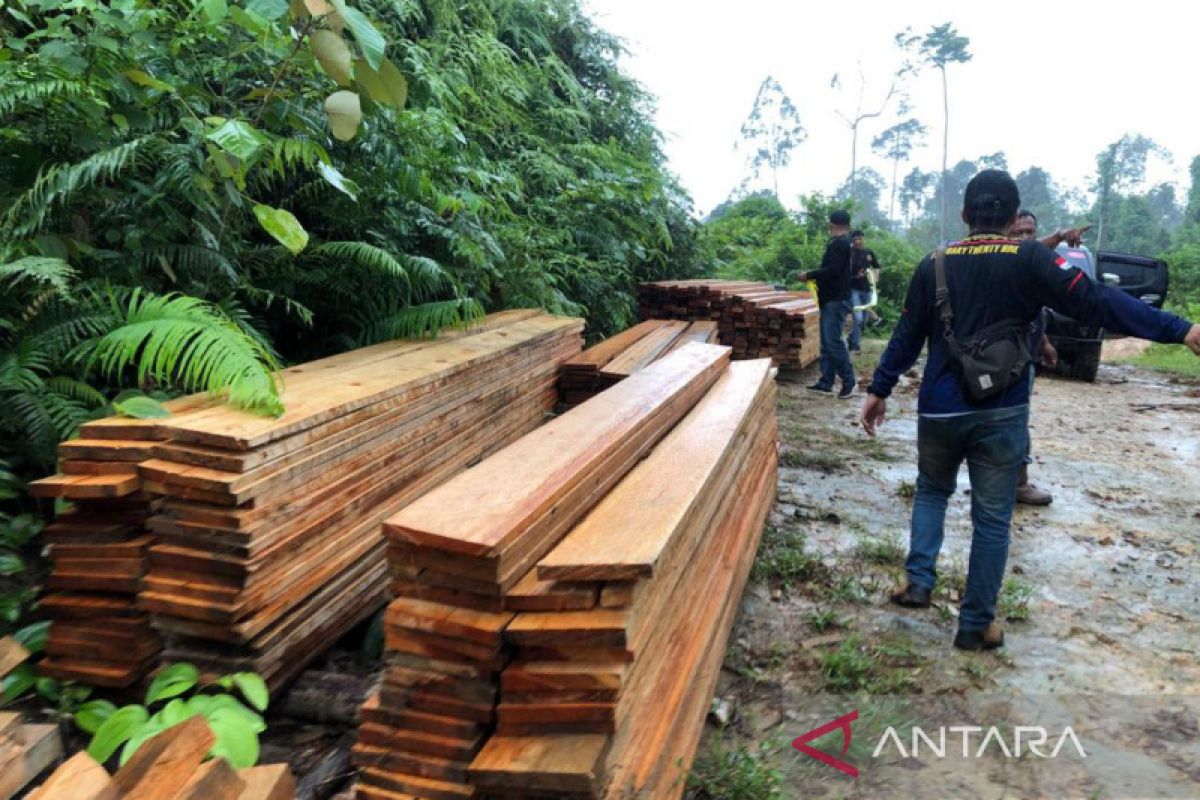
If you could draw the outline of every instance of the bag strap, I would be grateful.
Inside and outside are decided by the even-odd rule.
[[[944,248],[938,248],[934,255],[935,277],[936,285],[935,298],[940,318],[944,325],[947,332],[951,332],[951,325],[953,318],[953,313],[950,301],[946,278],[945,259],[945,253]]]

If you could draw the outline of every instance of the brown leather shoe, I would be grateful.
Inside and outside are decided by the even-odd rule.
[[[1036,506],[1049,506],[1053,501],[1053,496],[1048,492],[1029,482],[1017,486],[1016,502],[1027,505]]]
[[[954,640],[954,646],[959,649],[969,651],[976,651],[993,650],[1004,646],[1004,634],[1002,626],[998,622],[994,622],[982,631],[958,631]]]

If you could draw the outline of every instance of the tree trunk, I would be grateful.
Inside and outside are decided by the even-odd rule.
[[[893,159],[893,178],[892,183],[888,217],[889,225],[893,225],[894,221],[894,209],[897,185],[898,167],[899,158]]]
[[[856,164],[858,124],[857,121],[852,127],[852,161],[850,177],[850,200],[856,199]]]
[[[948,84],[946,70],[942,65],[944,112],[944,124],[942,169],[940,178],[941,188],[940,193],[941,197],[939,223],[939,247],[945,242],[946,220],[946,178],[948,155]]]

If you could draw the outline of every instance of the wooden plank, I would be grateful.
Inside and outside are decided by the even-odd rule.
[[[389,362],[389,369],[383,371],[373,364],[340,372],[326,384],[324,392],[295,379],[286,385],[280,397],[288,410],[278,418],[270,419],[224,408],[212,410],[190,416],[164,420],[163,428],[172,439],[244,450],[284,438],[402,392],[415,391],[441,377],[470,370],[520,341],[532,345],[580,330],[578,320],[544,317],[518,322],[508,327],[460,339],[433,342],[411,354],[410,358]]]
[[[238,776],[246,786],[237,800],[294,800],[295,794],[294,779],[287,764],[271,764],[257,766],[239,771]]]
[[[587,793],[593,791],[600,779],[610,744],[610,737],[602,735],[582,734],[539,737],[522,737],[492,736],[470,766],[469,774],[476,786],[483,790],[521,788],[534,792],[564,792]]]
[[[470,473],[443,484],[386,522],[388,532],[412,543],[474,555],[489,555],[501,549],[523,530],[528,522],[546,512],[556,500],[590,474],[587,468],[618,448],[625,439],[650,422],[655,412],[671,399],[696,386],[707,389],[727,363],[728,350],[711,346],[689,345],[594,399],[588,405],[561,416],[472,469]],[[514,475],[521,476],[521,486],[513,486]]]
[[[48,498],[82,499],[123,497],[137,492],[140,487],[140,481],[136,475],[122,474],[109,475],[55,475],[31,482],[26,487],[33,497]]]
[[[169,797],[180,800],[237,800],[246,787],[243,781],[224,759],[216,758],[199,765],[186,785],[175,794]],[[167,800],[166,796],[159,795],[163,800]]]
[[[550,580],[626,580],[653,576],[655,565],[675,534],[682,530],[701,499],[710,495],[724,457],[732,450],[736,437],[743,432],[751,410],[769,379],[769,360],[733,363],[709,393],[650,454],[537,565],[538,578]]]
[[[504,600],[506,608],[513,611],[552,611],[585,610],[595,607],[598,600],[598,586],[591,584],[569,583],[538,579],[535,570],[530,570],[512,589],[505,593]]]
[[[0,637],[0,677],[5,676],[28,658],[30,654],[24,647],[11,636]]]
[[[601,375],[620,379],[628,376],[652,363],[669,350],[688,327],[687,323],[677,321],[661,322],[660,327],[638,341],[613,359],[599,371]]]
[[[216,740],[206,721],[199,717],[193,717],[146,741],[114,775],[113,783],[123,800],[169,800],[175,797],[189,781]]]
[[[657,330],[665,323],[661,320],[647,320],[631,327],[585,350],[576,356],[563,363],[563,370],[573,370],[580,369],[595,372],[644,337]]]
[[[54,724],[34,725],[36,724],[23,725],[18,734],[19,746],[14,748],[11,758],[0,772],[0,797],[11,797],[17,793],[35,779],[55,761],[63,756],[63,746],[58,726]]]
[[[77,753],[58,767],[44,783],[27,796],[27,800],[117,800],[115,789],[113,789],[110,777],[103,767],[84,751]]]

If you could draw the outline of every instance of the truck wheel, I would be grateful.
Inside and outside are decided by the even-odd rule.
[[[1101,358],[1101,343],[1097,342],[1094,348],[1090,347],[1081,349],[1076,358],[1071,364],[1070,377],[1087,382],[1095,382],[1097,376]]]

